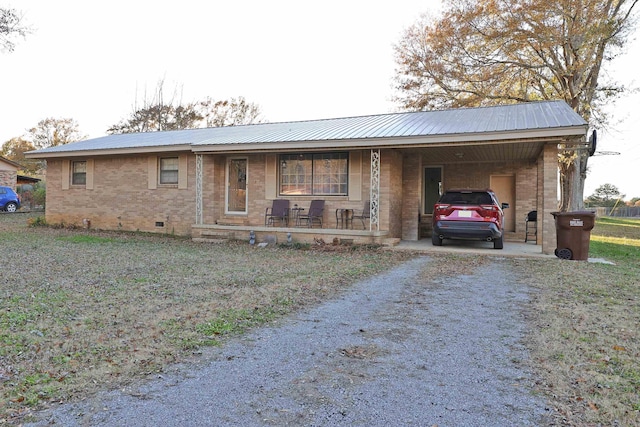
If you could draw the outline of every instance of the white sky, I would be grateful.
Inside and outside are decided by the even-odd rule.
[[[107,128],[129,115],[135,102],[143,99],[145,90],[152,95],[159,81],[164,79],[165,94],[181,87],[183,103],[200,100],[208,96],[218,100],[241,96],[260,106],[266,120],[274,122],[387,113],[398,110],[391,100],[395,65],[392,46],[398,42],[404,29],[415,22],[423,12],[437,13],[441,0],[324,0],[320,2],[293,0],[184,0],[177,2],[161,0],[112,0],[105,2],[78,0],[0,0],[0,5],[19,9],[35,32],[20,42],[13,53],[0,52],[0,143],[19,136],[45,118],[73,118],[79,125],[80,131],[90,137],[104,136]],[[621,152],[619,156],[595,156],[590,159],[590,174],[586,181],[585,196],[590,195],[600,184],[613,183],[629,198],[640,195],[640,147],[631,134],[639,125],[640,94],[623,101],[612,113],[615,120],[624,120],[608,132],[599,133],[599,150]],[[633,56],[640,54],[640,43],[634,43],[625,57],[619,59],[609,71],[626,85],[635,85]]]

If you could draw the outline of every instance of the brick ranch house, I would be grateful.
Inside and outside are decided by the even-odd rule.
[[[558,208],[558,144],[584,146],[588,124],[562,100],[490,107],[387,114],[321,120],[259,124],[230,127],[112,135],[30,152],[27,157],[47,160],[46,220],[51,223],[86,224],[101,229],[172,233],[200,239],[209,237],[248,240],[252,230],[258,242],[270,235],[283,242],[291,232],[293,241],[348,239],[358,243],[394,244],[401,240],[417,240],[429,236],[433,203],[445,188],[492,188],[511,207],[505,210],[505,240],[524,239],[525,217],[528,211],[538,210],[538,241],[543,253],[554,253],[556,240],[554,219],[550,213]],[[265,226],[265,212],[275,199],[288,199],[291,206],[309,207],[311,199],[325,200],[322,228],[296,227],[294,223]],[[346,230],[339,218],[343,209],[362,210],[368,200],[372,217],[364,224],[354,220]]]
[[[10,187],[15,190],[17,182],[18,175],[17,171],[23,167],[19,164],[10,160],[0,156],[0,186]]]

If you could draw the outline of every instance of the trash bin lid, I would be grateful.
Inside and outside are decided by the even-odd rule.
[[[582,216],[595,217],[595,211],[588,211],[584,210],[582,211],[577,211],[557,212],[551,212],[551,213],[554,217],[559,216]]]

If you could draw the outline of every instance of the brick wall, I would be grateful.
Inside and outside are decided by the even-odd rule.
[[[380,207],[380,229],[389,231],[389,237],[402,237],[403,221],[403,158],[401,152],[397,150],[381,150],[380,197],[379,203]]]
[[[195,156],[189,155],[187,164],[188,174],[188,184],[186,189],[178,189],[177,186],[165,187],[160,186],[152,190],[148,189],[149,176],[148,155],[129,157],[95,158],[93,189],[72,186],[68,189],[62,189],[63,180],[69,180],[69,176],[63,176],[63,160],[49,160],[47,164],[47,187],[46,218],[49,223],[62,223],[82,226],[84,219],[91,220],[91,228],[136,231],[159,232],[182,235],[189,235],[191,226],[195,221]]]
[[[558,173],[557,154],[558,156],[557,144],[546,144],[541,155],[539,162],[541,166],[541,181],[539,194],[542,194],[542,201],[538,210],[538,242],[542,244],[542,252],[546,254],[553,254],[556,248],[557,241],[556,236],[555,220],[551,213],[558,210]]]
[[[17,173],[16,171],[8,170],[0,170],[0,186],[10,187],[15,190],[16,188],[17,177]]]
[[[402,240],[419,240],[419,221],[418,216],[420,211],[421,195],[421,180],[422,172],[420,156],[410,155],[405,155],[403,161],[402,169],[403,173],[402,192],[404,196],[402,215]]]
[[[148,189],[150,161],[148,155],[128,157],[99,157],[94,160],[93,189],[72,186],[63,190],[62,181],[71,179],[63,166],[63,160],[48,159],[47,176],[47,222],[83,225],[83,219],[89,219],[93,228],[149,231],[190,235],[192,226],[196,221],[196,181],[195,154],[188,153],[187,158],[187,188],[167,187]],[[549,144],[538,161],[546,166],[520,162],[510,162],[471,164],[443,164],[443,188],[466,187],[489,187],[491,174],[512,174],[516,181],[516,232],[524,232],[524,218],[527,212],[535,208],[557,206],[557,194],[555,186],[557,181],[556,145]],[[387,237],[414,240],[419,238],[419,213],[422,196],[422,169],[429,159],[399,150],[381,150],[379,230],[388,232]],[[248,160],[247,189],[249,197],[248,213],[231,215],[225,212],[226,167],[227,155],[203,155],[203,224],[229,223],[241,225],[263,225],[265,209],[271,206],[272,200],[266,196],[268,154],[251,154],[244,157]],[[336,224],[335,211],[339,208],[361,209],[369,198],[370,180],[370,150],[362,150],[362,160],[360,165],[361,177],[360,194],[325,198],[324,228],[333,228]],[[307,209],[313,197],[291,197],[291,202]],[[545,218],[539,229],[554,230],[553,218]],[[555,246],[555,231],[552,237],[545,235],[545,244]],[[361,228],[357,222],[354,228]]]
[[[46,216],[49,223],[83,226],[85,219],[91,220],[91,228],[169,233],[191,235],[191,227],[196,221],[196,156],[189,153],[187,164],[187,188],[168,187],[148,188],[150,156],[152,164],[156,156],[141,155],[132,157],[98,157],[94,159],[92,189],[67,185],[69,189],[64,189],[62,184],[70,180],[68,169],[63,166],[64,160],[48,159],[47,176],[47,205]],[[273,202],[265,196],[266,178],[266,154],[253,154],[245,156],[233,156],[247,158],[247,188],[249,199],[247,213],[225,213],[226,167],[227,155],[204,155],[202,177],[202,214],[204,224],[264,225],[264,212]],[[327,199],[323,220],[325,228],[333,228],[336,224],[335,210],[342,207],[361,211],[369,195],[370,158],[368,150],[362,150],[362,165],[353,165],[362,170],[362,180],[361,193],[352,197],[340,196]],[[391,193],[396,199],[393,210],[401,209],[399,185],[395,185],[394,190],[385,189],[387,199]],[[296,203],[301,207],[308,208],[313,196],[291,197],[291,204]],[[393,166],[387,162],[387,177]],[[383,227],[388,227],[389,210]],[[353,227],[360,228],[362,223],[357,222]],[[386,198],[383,206],[390,206]]]
[[[538,208],[538,191],[540,179],[537,165],[533,164],[523,164],[518,170],[516,177],[516,197],[517,203],[515,207],[516,229],[516,233],[524,233],[526,226],[525,220],[527,213]]]
[[[443,183],[444,189],[457,188],[490,188],[490,175],[513,175],[515,179],[515,205],[508,209],[515,209],[515,233],[522,234],[525,230],[525,224],[524,219],[527,213],[539,206],[538,199],[538,185],[543,178],[539,176],[539,171],[536,164],[525,162],[496,162],[494,163],[470,164],[448,164],[443,167]]]

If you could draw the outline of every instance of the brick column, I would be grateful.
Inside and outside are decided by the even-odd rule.
[[[542,253],[547,254],[553,254],[557,246],[555,220],[551,212],[558,211],[558,151],[557,144],[545,144],[542,156],[542,188],[540,193],[542,196],[542,209],[539,209],[538,214],[539,233],[538,236],[542,235]]]
[[[403,157],[402,172],[402,240],[408,240],[415,241],[419,240],[419,226],[420,196],[421,158],[417,155],[407,155]]]

